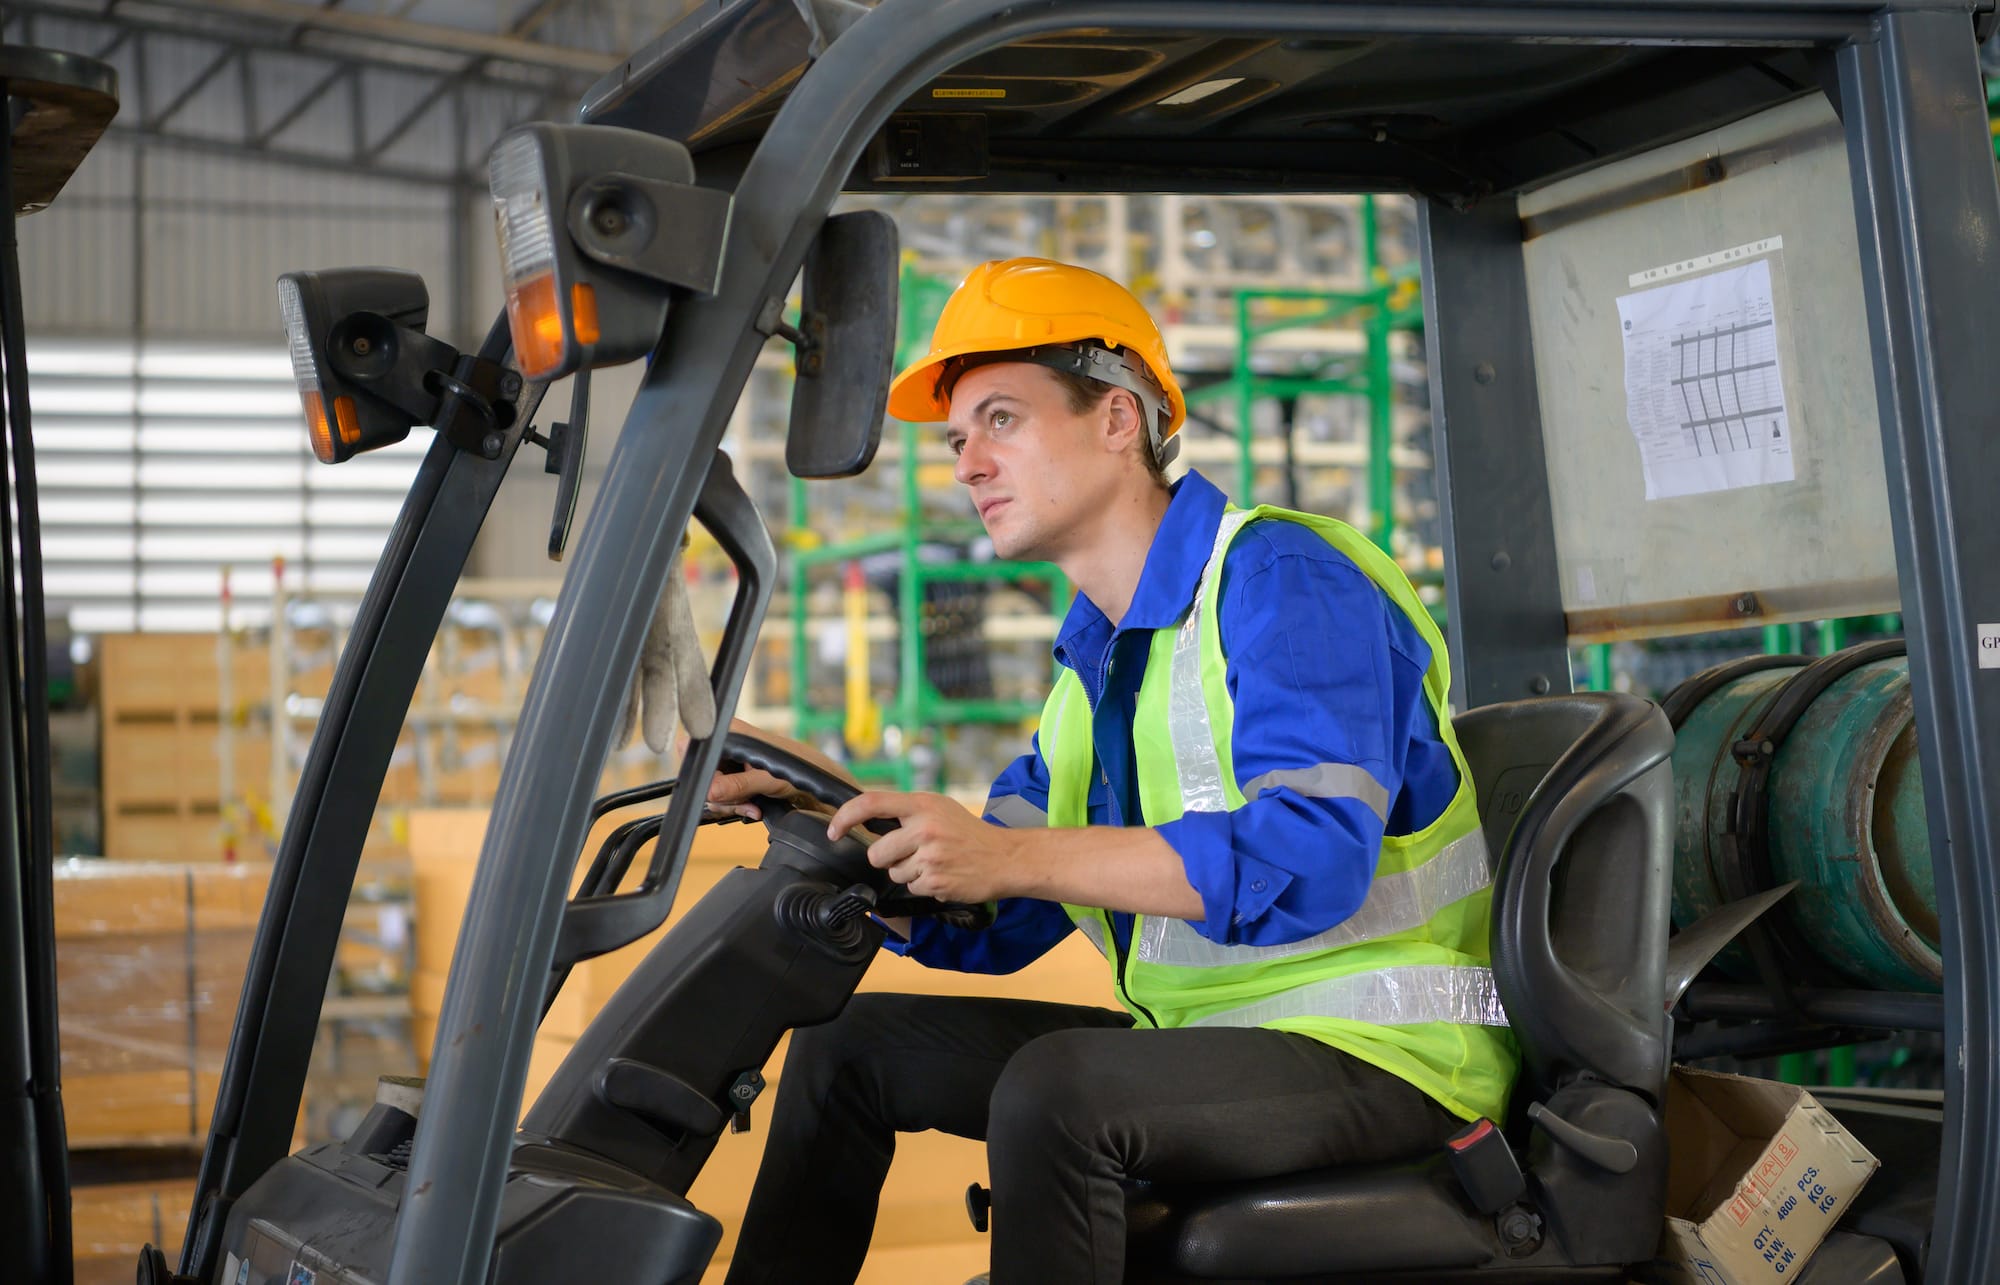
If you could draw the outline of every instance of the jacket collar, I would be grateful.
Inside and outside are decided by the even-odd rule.
[[[1169,507],[1150,545],[1133,601],[1118,628],[1153,630],[1174,627],[1194,600],[1228,501],[1221,490],[1192,469],[1173,485]],[[1084,594],[1078,591],[1059,631],[1052,652],[1058,661],[1073,668],[1074,647],[1093,631],[1110,632],[1108,617]]]

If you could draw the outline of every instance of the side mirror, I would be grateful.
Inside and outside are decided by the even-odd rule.
[[[857,475],[869,466],[879,445],[896,342],[899,287],[898,237],[893,221],[883,212],[870,210],[837,215],[825,220],[805,260],[800,328],[775,325],[770,332],[783,334],[797,345],[797,377],[791,404],[785,460],[791,473],[802,478],[829,479]]]

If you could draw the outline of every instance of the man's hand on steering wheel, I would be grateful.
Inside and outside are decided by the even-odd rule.
[[[723,760],[734,768],[714,776],[707,798],[706,808],[758,819],[772,806],[803,813],[837,813],[837,824],[826,833],[830,845],[865,823],[878,834],[868,860],[884,877],[866,880],[880,894],[898,886],[898,894],[875,901],[892,931],[908,936],[899,918],[913,913],[931,916],[959,928],[978,929],[990,923],[989,894],[971,895],[990,881],[975,872],[995,876],[1020,864],[1006,859],[1006,831],[987,825],[945,796],[863,792],[844,769],[810,748],[739,722],[733,726],[723,745]],[[904,816],[918,827],[914,843],[904,840],[886,848]],[[934,894],[932,889],[966,888],[965,902]],[[797,825],[774,816],[767,824],[787,826],[799,838]],[[873,836],[855,835],[865,845]]]
[[[718,771],[712,778],[706,800],[714,810],[738,815],[754,821],[762,819],[762,809],[755,799],[778,799],[802,808],[809,807],[815,802],[771,773],[756,769],[746,769],[734,772]]]
[[[893,820],[898,828],[872,841],[867,859],[909,894],[947,902],[977,905],[1020,894],[1021,862],[1017,837],[1001,826],[990,825],[946,795],[867,790],[839,807],[828,827],[828,839],[837,839],[866,821]]]
[[[794,808],[807,811],[830,811],[831,805],[781,779],[771,772],[756,768],[745,767],[737,770],[718,770],[712,778],[706,798],[712,809],[756,820],[762,820],[762,809],[755,800],[761,798],[779,800]],[[732,720],[730,731],[758,739],[776,748],[786,750],[840,779],[851,781],[844,769],[808,746],[757,727],[740,719]],[[688,740],[684,734],[679,741],[678,752],[685,756]]]

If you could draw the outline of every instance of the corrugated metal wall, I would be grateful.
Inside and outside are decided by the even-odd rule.
[[[429,433],[420,429],[403,445],[332,470],[310,462],[286,358],[274,284],[284,271],[356,265],[399,267],[422,273],[432,293],[429,331],[458,344],[484,332],[497,306],[497,285],[462,283],[479,302],[469,327],[453,315],[460,258],[492,264],[466,237],[492,239],[484,193],[299,167],[256,157],[114,136],[101,142],[51,208],[20,223],[21,270],[42,468],[51,607],[82,629],[215,627],[222,565],[234,566],[237,600],[253,618],[270,590],[270,556],[285,555],[295,589],[348,592],[364,582]],[[176,129],[209,135],[225,146],[243,137],[238,87],[219,82],[176,113]],[[343,149],[353,134],[344,95],[329,95],[322,108],[286,128],[283,143],[296,151]],[[154,37],[144,52],[158,83],[183,84],[214,54],[206,48]],[[364,89],[384,116],[408,110],[423,90],[421,78],[363,75]],[[448,158],[450,111],[426,115],[394,148],[403,164],[427,146]],[[161,109],[133,98],[122,106],[127,118]]]
[[[431,331],[449,338],[460,334],[459,319],[452,316],[455,201],[450,189],[357,177],[114,139],[102,142],[52,208],[20,224],[23,288],[30,332],[37,335],[281,342],[274,281],[285,270],[364,264],[404,268],[424,273],[431,288]]]

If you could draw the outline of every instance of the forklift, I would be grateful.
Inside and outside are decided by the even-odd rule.
[[[1384,192],[1416,198],[1457,720],[1495,862],[1494,977],[1525,1055],[1513,1111],[1445,1155],[1247,1183],[1130,1192],[1133,1281],[1622,1281],[1653,1257],[1668,1204],[1665,1092],[1672,1059],[1825,1047],[1888,1031],[1942,1033],[1942,1092],[1827,1099],[1886,1165],[1800,1276],[1812,1282],[2000,1280],[2000,1013],[2000,579],[1976,569],[2000,563],[2000,414],[1976,388],[1991,348],[1979,319],[2000,281],[2000,202],[1976,49],[1996,25],[1993,0],[1443,0],[1217,3],[1213,0],[709,0],[593,87],[568,123],[521,126],[496,144],[490,164],[508,308],[475,354],[427,336],[422,281],[377,269],[288,274],[280,298],[314,452],[331,465],[427,425],[435,433],[341,655],[276,858],[179,1262],[149,1248],[137,1270],[150,1285],[446,1285],[560,1279],[692,1283],[712,1258],[720,1225],[684,1198],[723,1129],[750,1120],[763,1064],[784,1031],[836,1015],[897,914],[977,918],[977,908],[900,901],[851,842],[776,804],[761,866],[734,871],[685,915],[600,1013],[525,1116],[522,1099],[534,1029],[570,966],[652,932],[671,911],[708,780],[725,761],[761,767],[830,806],[853,788],[779,748],[735,732],[691,742],[675,779],[593,800],[654,603],[690,518],[713,534],[740,577],[710,680],[726,728],[777,575],[773,544],[719,443],[759,349],[787,342],[798,364],[785,457],[797,477],[843,478],[868,468],[879,439],[895,328],[897,242],[886,217],[831,209],[843,192]],[[1677,709],[1571,689],[1571,644],[1900,610],[1939,929],[1940,992],[1868,987],[1786,967],[1781,886],[1753,861],[1708,914],[1672,927]],[[497,487],[525,443],[564,477],[549,546],[567,549],[591,368],[645,358],[646,371],[574,549],[485,834],[426,1083],[388,1084],[353,1135],[287,1155],[335,940],[370,816],[424,658]],[[1,901],[0,1017],[27,1070],[4,1117],[7,1244],[32,1281],[65,1277],[44,828],[10,834],[23,897]],[[616,831],[567,895],[591,823],[617,808],[657,801],[662,811]],[[1728,374],[1738,400],[1676,420],[1672,402]],[[547,383],[578,376],[567,420],[533,428]],[[1724,333],[1770,355],[1718,366]],[[1769,372],[1771,405],[1743,404],[1752,368]],[[1769,739],[1732,745],[1751,781]],[[619,891],[646,840],[656,841],[635,891]],[[1732,981],[1713,962],[1727,950],[1751,961]],[[33,721],[9,684],[9,728]]]

